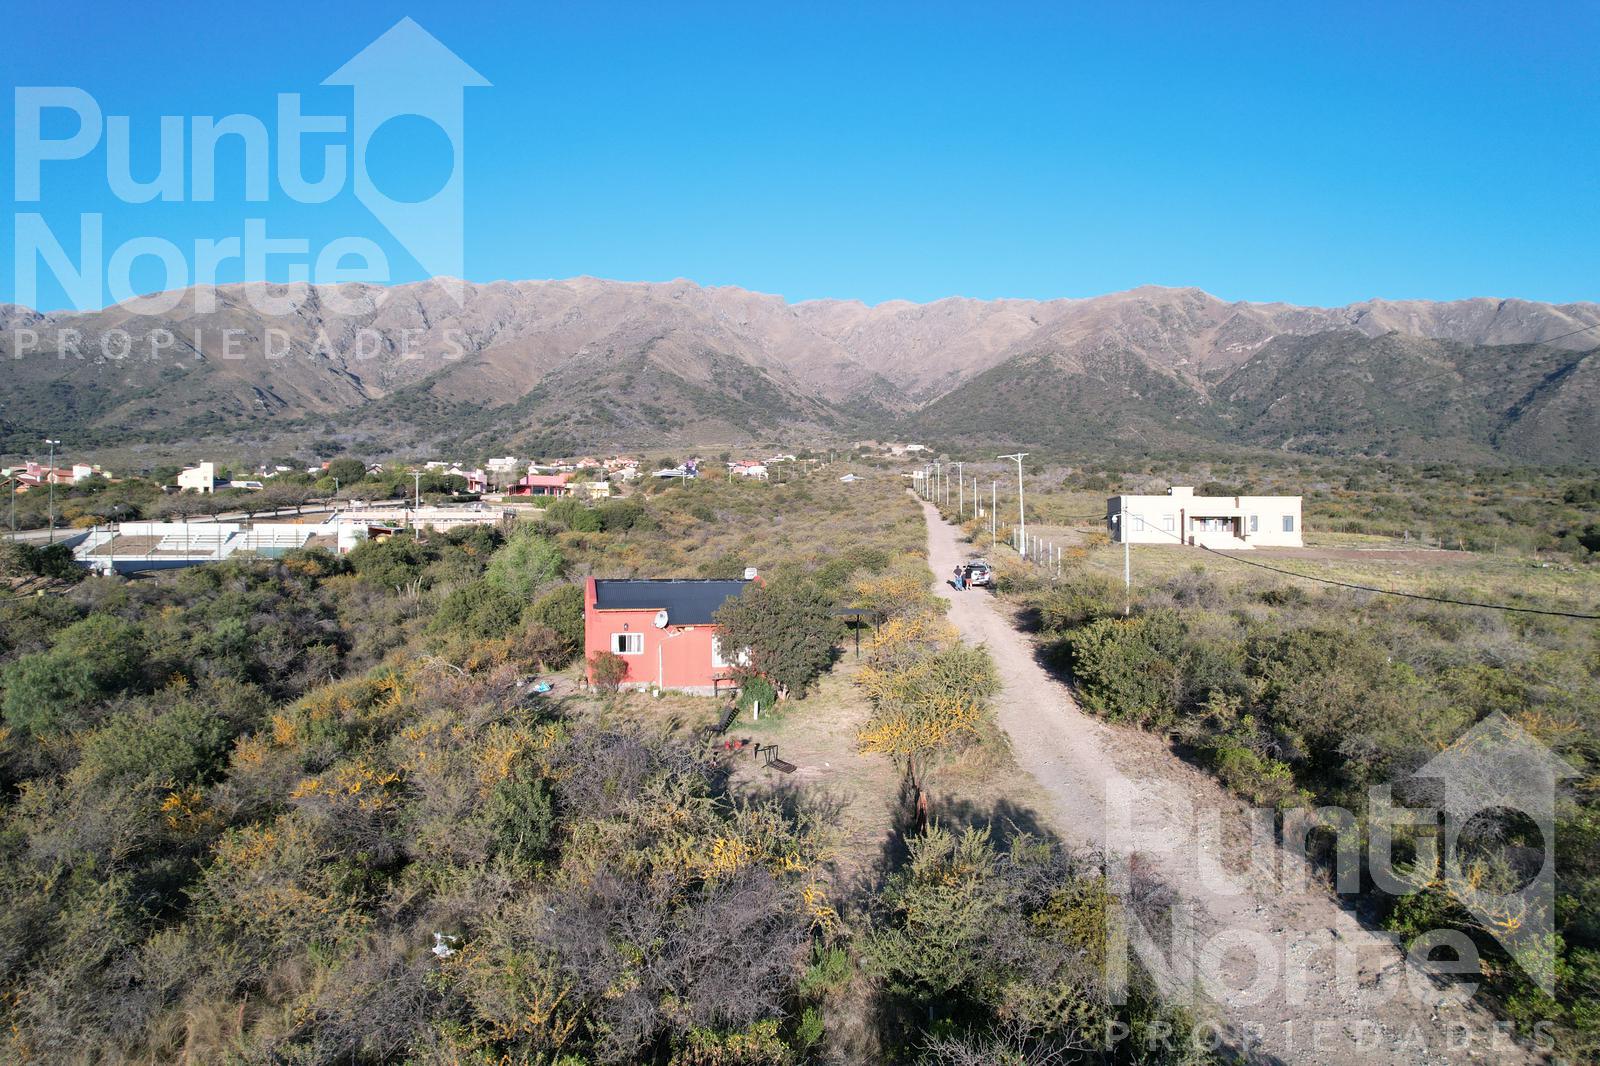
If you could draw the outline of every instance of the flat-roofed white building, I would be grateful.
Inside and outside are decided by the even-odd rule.
[[[1174,486],[1164,495],[1127,495],[1112,497],[1107,501],[1107,524],[1115,543],[1183,545],[1235,550],[1259,547],[1302,547],[1301,496],[1196,496],[1192,487]]]
[[[214,462],[204,461],[193,467],[184,469],[178,474],[177,484],[180,491],[190,491],[206,494],[212,493],[218,485]]]

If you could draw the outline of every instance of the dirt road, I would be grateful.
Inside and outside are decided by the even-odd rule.
[[[1122,859],[1112,865],[1146,874],[1163,884],[1193,917],[1196,935],[1171,939],[1192,947],[1168,953],[1152,947],[1139,956],[1170,980],[1169,995],[1204,985],[1196,1010],[1225,1024],[1231,1045],[1249,1047],[1253,1059],[1291,1063],[1434,1063],[1539,1061],[1501,1035],[1488,1012],[1437,987],[1386,937],[1365,927],[1269,838],[1252,837],[1249,812],[1209,776],[1181,761],[1151,735],[1106,724],[1080,711],[1067,688],[1037,663],[1031,642],[1014,628],[986,591],[955,592],[948,579],[970,548],[926,503],[929,560],[953,622],[967,640],[990,647],[1003,684],[996,711],[1019,765],[1049,794],[1054,828],[1071,846],[1099,848]],[[1165,929],[1150,929],[1153,938],[1165,942]]]

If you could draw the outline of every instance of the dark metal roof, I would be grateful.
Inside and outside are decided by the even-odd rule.
[[[595,581],[597,608],[601,610],[666,610],[671,625],[699,625],[712,623],[714,613],[729,598],[739,595],[750,582],[743,580],[668,579],[615,579]]]

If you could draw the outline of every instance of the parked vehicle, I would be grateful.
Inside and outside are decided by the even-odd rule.
[[[991,585],[993,580],[993,572],[987,560],[980,558],[974,558],[966,562],[963,566],[966,578],[966,584],[970,587],[986,587]]]

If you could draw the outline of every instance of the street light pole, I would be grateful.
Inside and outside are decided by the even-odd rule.
[[[1023,460],[1028,453],[1015,453],[1007,455],[998,456],[998,458],[1006,460],[1013,460],[1017,463],[1018,477],[1019,535],[1019,549],[1025,556],[1027,543],[1026,534],[1023,477]]]
[[[54,460],[55,448],[62,441],[54,439],[46,439],[45,443],[50,444],[50,457],[46,476],[49,483],[49,543],[53,546],[54,538],[54,503],[55,469]]]
[[[997,480],[991,479],[991,508],[990,512],[991,524],[991,550],[997,547]]]

